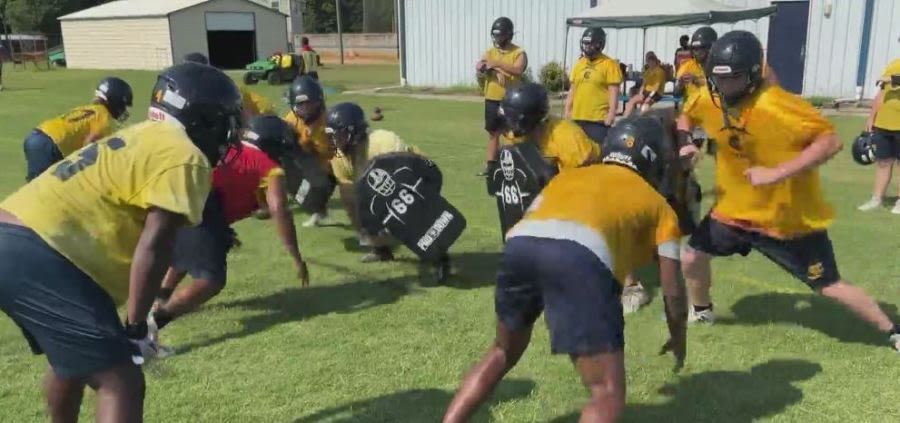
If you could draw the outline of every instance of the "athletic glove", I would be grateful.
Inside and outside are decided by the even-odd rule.
[[[158,353],[159,349],[158,343],[151,339],[146,321],[137,324],[126,323],[125,328],[126,334],[130,342],[135,345],[140,353],[140,357],[135,356],[134,359],[135,364],[142,365],[156,357]]]

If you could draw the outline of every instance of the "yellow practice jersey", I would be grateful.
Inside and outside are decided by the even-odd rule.
[[[599,145],[591,140],[578,125],[570,121],[550,117],[544,125],[541,133],[538,138],[539,148],[544,158],[560,169],[579,167],[586,163],[595,161],[599,158],[600,152]],[[505,144],[514,144],[523,142],[525,138],[514,138],[507,134],[502,139]]]
[[[107,136],[115,130],[116,122],[112,117],[106,106],[99,104],[92,104],[78,107],[65,114],[41,123],[37,128],[54,141],[64,157],[86,145],[88,138],[100,139]]]
[[[574,66],[570,76],[574,98],[572,100],[572,119],[595,122],[601,122],[607,119],[610,105],[609,98],[609,87],[621,84],[623,80],[623,76],[618,61],[602,54],[593,60],[583,57],[578,60]]]
[[[265,97],[251,90],[247,87],[243,85],[239,85],[239,89],[242,99],[242,105],[243,111],[246,117],[252,117],[264,114],[270,114],[275,112],[274,105]]]
[[[684,85],[684,95],[685,99],[689,98],[692,95],[701,87],[706,86],[705,76],[705,72],[702,66],[696,59],[692,58],[683,62],[676,72],[676,80],[680,80],[685,75],[691,74],[697,78],[697,84],[689,83]]]
[[[671,258],[678,258],[680,233],[676,214],[663,197],[648,183],[634,171],[618,165],[595,164],[591,166],[568,170],[554,177],[533,202],[524,218],[509,231],[507,239],[519,236],[529,236],[545,238],[570,240],[580,244],[594,252],[613,273],[620,282],[637,267],[650,263],[657,254]]]
[[[880,80],[884,94],[883,103],[876,116],[874,126],[881,129],[895,131],[900,131],[900,85],[893,85],[891,77],[895,75],[900,77],[900,58],[890,64],[884,71]]]
[[[11,213],[33,230],[51,246],[92,278],[120,304],[127,299],[131,262],[148,210],[155,207],[185,216],[190,225],[200,223],[204,204],[211,187],[211,168],[207,159],[188,137],[183,128],[168,123],[148,121],[119,131],[111,137],[85,147],[52,167],[0,203],[0,208]]]
[[[660,95],[662,95],[666,80],[665,72],[660,66],[655,68],[649,68],[643,72],[643,91],[650,92],[655,92]]]
[[[502,83],[497,75],[498,71],[491,70],[487,74],[484,87],[484,95],[486,100],[490,100],[499,101],[503,99],[507,88],[518,84],[521,80],[521,76],[509,76],[505,77]],[[496,47],[489,48],[485,54],[485,58],[492,61],[498,61],[507,65],[514,65],[519,58],[526,52],[523,49],[511,43],[507,49],[503,50]]]
[[[329,160],[334,156],[334,150],[329,137],[325,131],[326,124],[324,114],[316,121],[309,125],[292,112],[288,112],[285,116],[284,119],[296,133],[301,148],[306,152],[315,154],[323,164],[327,165]]]
[[[390,131],[384,130],[374,130],[368,135],[368,139],[365,148],[359,148],[351,158],[338,151],[335,156],[331,161],[333,172],[338,182],[342,184],[351,184],[355,181],[356,175],[360,172],[364,171],[369,162],[375,157],[385,154],[399,152],[411,152],[419,154],[419,150],[412,146],[407,145],[398,135]]]
[[[685,104],[684,111],[693,123],[701,125],[710,137],[717,140],[716,180],[717,202],[713,209],[713,215],[720,220],[782,238],[791,238],[827,228],[833,218],[833,210],[823,197],[818,170],[814,168],[772,185],[753,187],[744,173],[749,168],[758,166],[772,168],[795,158],[819,136],[834,132],[834,127],[808,102],[778,86],[764,85],[757,94],[738,110],[739,115],[730,117],[732,129],[725,128],[722,111],[707,90]]]

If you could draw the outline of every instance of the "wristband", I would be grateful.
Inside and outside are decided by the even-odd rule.
[[[146,321],[138,323],[125,323],[125,331],[128,338],[133,339],[143,339],[147,337],[148,333],[148,326]]]

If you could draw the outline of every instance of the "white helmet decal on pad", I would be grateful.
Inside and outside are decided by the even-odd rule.
[[[396,183],[390,175],[384,170],[377,167],[368,173],[367,178],[368,185],[379,194],[386,197],[392,195],[396,187]]]

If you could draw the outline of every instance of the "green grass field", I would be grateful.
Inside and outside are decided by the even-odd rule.
[[[361,266],[352,231],[336,200],[332,204],[339,226],[300,231],[301,243],[313,277],[311,288],[301,290],[270,222],[250,220],[236,225],[244,246],[231,254],[229,287],[200,312],[176,322],[164,331],[164,339],[181,353],[147,368],[146,420],[150,422],[433,422],[439,419],[464,373],[480,356],[493,337],[493,277],[501,246],[495,207],[475,174],[483,160],[482,106],[478,103],[332,95],[328,102],[359,101],[367,110],[380,105],[387,118],[373,126],[391,129],[429,154],[444,170],[445,196],[466,215],[469,227],[453,250],[460,273],[449,287],[436,287],[420,274],[411,253],[403,249],[396,263]],[[627,319],[628,407],[624,422],[891,422],[900,419],[900,356],[889,349],[884,337],[836,306],[813,296],[805,287],[755,253],[748,258],[720,259],[714,262],[714,296],[720,320],[715,326],[690,328],[688,364],[680,375],[671,374],[672,358],[655,355],[667,336],[660,299]],[[900,239],[895,235],[900,219],[884,210],[863,215],[854,208],[869,197],[872,170],[856,166],[845,151],[823,169],[824,186],[839,215],[831,232],[842,273],[882,301],[894,317],[900,304]],[[14,72],[8,69],[0,103],[0,195],[10,193],[24,182],[23,138],[37,122],[91,99],[95,83],[107,73],[91,71]],[[566,357],[550,355],[546,327],[540,322],[530,350],[475,421],[574,421],[587,395]],[[4,316],[0,317],[0,422],[46,422],[40,382],[47,361],[31,355],[17,328]],[[394,85],[398,77],[392,65],[321,69],[325,85],[345,89]],[[155,74],[147,72],[121,72],[138,94],[131,122],[142,119]],[[843,139],[848,142],[862,127],[860,118],[836,118]],[[82,421],[93,420],[93,396],[86,395]],[[260,92],[279,100],[282,90],[260,85]],[[711,160],[704,160],[703,180],[711,180]]]

